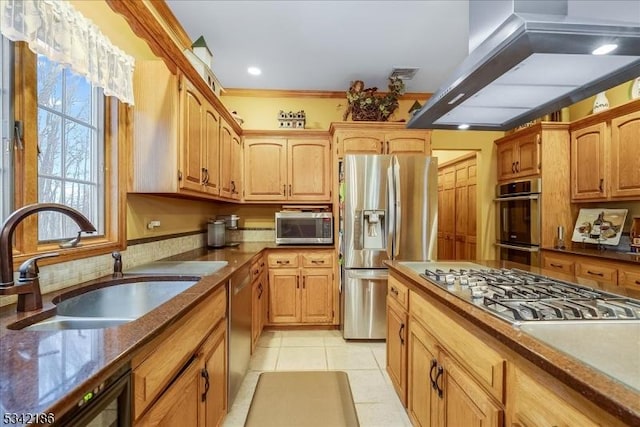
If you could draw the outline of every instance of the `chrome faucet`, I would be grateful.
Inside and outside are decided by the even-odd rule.
[[[13,272],[13,256],[12,252],[13,234],[19,223],[32,214],[44,211],[53,211],[67,215],[76,222],[82,232],[92,233],[97,230],[85,216],[76,210],[64,205],[52,203],[38,203],[28,205],[14,211],[4,222],[0,228],[0,295],[18,295],[17,311],[21,312],[34,310],[42,308],[42,300],[38,275],[39,270],[37,264],[38,259],[57,256],[57,253],[39,255],[29,259],[22,264],[19,270],[20,274],[17,285],[14,283]]]

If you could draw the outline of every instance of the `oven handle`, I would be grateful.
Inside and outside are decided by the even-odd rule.
[[[526,200],[535,200],[539,199],[540,195],[541,194],[532,194],[530,195],[515,196],[507,197],[496,198],[495,197],[494,202],[517,201]]]
[[[495,243],[496,246],[504,248],[522,251],[527,252],[539,252],[540,248],[536,246],[532,247],[526,247],[501,243]]]

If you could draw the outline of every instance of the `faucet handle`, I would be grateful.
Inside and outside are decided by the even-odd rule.
[[[59,256],[59,253],[48,253],[33,257],[23,262],[19,268],[19,281],[27,281],[34,278],[38,277],[39,269],[37,265],[37,261],[44,258],[48,258],[55,257]]]

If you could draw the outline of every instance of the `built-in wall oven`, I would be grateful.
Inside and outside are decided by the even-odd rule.
[[[540,265],[540,202],[541,180],[537,178],[528,180],[514,181],[497,185],[496,189],[497,219],[498,223],[497,228],[498,235],[496,244],[500,250],[500,260],[507,260],[529,265]]]

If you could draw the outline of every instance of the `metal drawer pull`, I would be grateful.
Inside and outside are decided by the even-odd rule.
[[[276,263],[279,264],[289,264],[290,261],[288,260],[277,260]]]
[[[640,285],[640,280],[635,280],[635,283],[639,285]]]
[[[441,399],[443,396],[443,390],[438,383],[438,379],[442,377],[444,371],[443,367],[439,366],[437,371],[438,371],[437,375],[434,382],[436,387],[437,393],[438,391],[438,395]]]
[[[430,366],[429,378],[432,387],[435,391],[436,387],[435,381],[433,378],[433,371],[437,365],[437,361],[436,359],[432,359]]]
[[[324,264],[324,260],[311,260],[312,263],[317,264]]]
[[[400,328],[399,331],[399,335],[401,346],[404,346],[403,329],[404,331],[405,325],[406,324],[402,323]]]
[[[589,274],[598,276],[603,277],[604,275],[603,273],[597,272],[593,272],[589,270],[586,272]]]
[[[561,268],[564,267],[560,264],[551,263],[549,264],[553,267]]]

